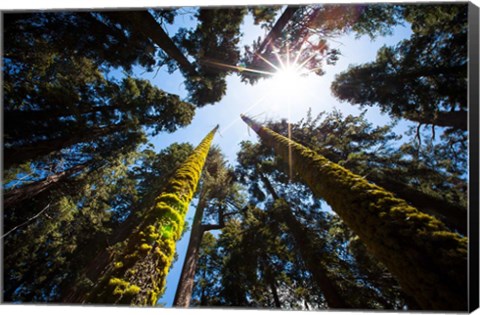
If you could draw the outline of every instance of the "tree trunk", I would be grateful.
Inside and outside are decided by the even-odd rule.
[[[202,224],[203,213],[206,205],[206,199],[205,192],[202,192],[195,212],[188,246],[185,258],[173,303],[173,306],[185,307],[189,306],[193,289],[195,273],[197,264],[198,254],[203,236],[204,231]]]
[[[274,302],[275,308],[281,309],[282,305],[279,297],[276,285],[274,274],[271,269],[271,267],[266,259],[264,259],[264,267],[265,279],[272,293],[273,298]]]
[[[40,141],[36,143],[23,146],[17,146],[4,149],[4,169],[30,161],[47,155],[78,143],[82,143],[91,141],[110,133],[121,130],[125,128],[125,124],[119,124],[103,127],[93,127],[83,131],[82,133],[74,133],[54,139]]]
[[[467,209],[458,204],[454,204],[444,199],[418,190],[402,182],[395,180],[395,175],[391,175],[387,174],[383,177],[372,173],[366,179],[380,186],[393,193],[398,197],[405,200],[420,211],[425,212],[434,216],[440,220],[453,230],[457,230],[464,235],[467,235]],[[339,155],[333,152],[324,151],[320,148],[319,154],[322,154],[331,161],[337,163],[342,159]],[[348,163],[344,168],[351,169]],[[354,171],[354,166],[352,168]]]
[[[156,305],[159,296],[163,293],[169,269],[174,258],[175,248],[175,243],[181,236],[186,213],[197,186],[213,138],[218,126],[209,133],[181,166],[176,171],[165,186],[162,193],[157,197],[155,206],[148,210],[142,219],[141,223],[125,242],[124,248],[120,250],[114,259],[107,268],[101,279],[86,299],[87,303],[145,305]]]
[[[329,307],[332,308],[342,309],[351,308],[347,301],[340,295],[339,290],[335,283],[327,276],[327,272],[322,264],[323,256],[314,245],[312,240],[315,236],[310,234],[293,214],[291,209],[285,200],[280,198],[276,193],[269,180],[262,174],[260,174],[262,180],[270,193],[276,202],[280,202],[283,204],[273,211],[273,213],[280,222],[284,223],[292,234],[304,262],[312,274],[312,276],[324,295],[326,301]]]
[[[351,229],[360,237],[370,250],[389,270],[397,279],[405,292],[414,297],[422,308],[428,310],[447,310],[466,311],[468,306],[467,293],[468,284],[467,261],[467,239],[458,234],[448,231],[444,224],[433,217],[420,212],[405,201],[394,197],[394,195],[356,175],[311,150],[296,143],[263,127],[242,114],[242,119],[257,133],[266,145],[272,147],[277,155],[294,167],[302,179],[311,189],[315,196],[323,198]]]
[[[40,193],[44,191],[60,185],[70,176],[75,173],[81,171],[86,168],[89,163],[83,163],[85,164],[76,165],[64,171],[51,175],[40,181],[35,182],[21,186],[17,188],[7,191],[4,195],[3,204],[5,209],[12,207],[27,199],[31,199]]]
[[[282,31],[298,9],[300,8],[296,6],[288,6],[276,22],[272,29],[267,35],[261,44],[258,48],[255,53],[254,61],[257,57],[258,59],[257,55],[262,55],[263,53],[267,53],[273,48],[269,45],[278,38],[280,37]]]
[[[315,236],[311,235],[299,221],[295,217],[283,199],[284,205],[274,210],[279,212],[276,217],[286,225],[293,236],[303,259],[307,267],[311,271],[312,276],[322,292],[329,308],[338,309],[348,309],[353,307],[340,295],[338,286],[329,277],[326,270],[322,264],[323,256],[314,245],[312,240]]]
[[[79,109],[77,108],[71,109],[67,108],[57,109],[35,110],[4,110],[5,127],[7,131],[15,127],[14,124],[21,122],[30,121],[48,121],[64,117],[86,114],[94,113],[99,112],[105,113],[109,113],[120,107],[120,106],[93,106],[95,107]]]
[[[177,62],[182,70],[189,75],[198,75],[194,66],[192,65],[166,33],[149,12],[144,10],[145,11],[130,11],[127,13],[116,12],[112,13],[103,12],[102,14],[113,20],[119,22],[121,25],[126,19],[134,29],[134,31],[140,33],[149,38],[172,58]]]
[[[468,119],[468,115],[467,111],[460,110],[451,112],[443,111],[435,113],[433,117],[427,117],[421,114],[405,112],[405,118],[409,120],[417,122],[423,124],[428,124],[443,127],[450,127],[459,130],[468,130],[468,125],[467,121]]]

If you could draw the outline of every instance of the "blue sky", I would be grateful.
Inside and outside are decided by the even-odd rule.
[[[240,114],[244,113],[259,120],[288,118],[293,122],[297,121],[306,115],[310,107],[314,116],[322,111],[330,111],[336,108],[342,111],[345,115],[361,113],[359,108],[346,103],[341,103],[333,97],[330,91],[330,85],[336,73],[344,71],[352,64],[359,64],[375,60],[377,50],[384,45],[394,45],[404,38],[409,37],[411,30],[407,27],[397,27],[391,36],[383,37],[373,41],[367,36],[356,39],[352,36],[346,36],[335,39],[342,54],[339,60],[335,66],[326,66],[324,76],[317,76],[312,74],[302,80],[301,84],[290,87],[277,87],[273,79],[261,80],[253,86],[248,84],[242,83],[237,75],[233,74],[227,78],[227,93],[220,102],[197,109],[194,119],[190,125],[171,134],[161,134],[151,139],[157,151],[175,142],[189,142],[196,146],[208,132],[219,123],[220,128],[214,139],[213,144],[219,145],[229,161],[233,165],[240,142],[244,140],[257,141],[257,137],[253,131],[249,131],[245,123],[240,120]],[[188,230],[177,244],[178,258],[168,276],[166,292],[159,302],[171,307],[190,234]],[[169,75],[164,68],[157,73],[143,73],[142,78],[149,80],[160,88],[170,93],[177,94],[186,99],[186,92],[183,85],[183,77],[177,72]],[[254,25],[252,19],[249,15],[242,26],[243,38],[240,46],[251,45],[254,39],[265,34],[264,30]],[[382,125],[389,122],[389,118],[381,114],[377,108],[368,108],[366,118],[374,124]],[[178,27],[191,27],[196,23],[183,14],[175,20],[175,24],[167,29],[172,36]],[[401,134],[406,130],[408,123],[400,122],[395,130]],[[186,219],[191,223],[194,213],[195,201],[193,201]]]

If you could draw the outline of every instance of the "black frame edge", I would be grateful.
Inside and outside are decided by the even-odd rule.
[[[469,49],[469,81],[469,157],[469,256],[469,296],[468,311],[472,312],[479,307],[479,195],[479,122],[480,118],[479,113],[479,7],[469,1],[468,15],[469,25],[468,33]]]

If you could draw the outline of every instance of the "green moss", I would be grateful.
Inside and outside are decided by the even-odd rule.
[[[124,266],[123,262],[119,261],[114,263],[114,267],[115,269],[119,269],[123,267]]]
[[[139,293],[141,289],[138,286],[130,284],[129,282],[122,280],[118,278],[111,278],[109,282],[109,286],[113,286],[114,287],[113,291],[113,295],[123,296],[125,295],[129,296],[128,295],[132,296]]]
[[[150,251],[152,248],[152,246],[145,243],[144,243],[140,245],[140,250],[144,252]]]

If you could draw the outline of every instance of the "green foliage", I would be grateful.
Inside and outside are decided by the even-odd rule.
[[[261,27],[263,28],[267,28],[271,29],[272,28],[274,19],[281,8],[280,6],[267,6],[257,5],[253,7],[249,7],[248,10],[252,15],[254,19],[254,24],[257,25],[261,23]]]
[[[4,297],[6,301],[29,302],[33,301],[79,303],[91,289],[98,276],[95,273],[103,269],[108,262],[104,258],[108,256],[107,246],[123,240],[131,233],[146,208],[150,208],[159,192],[151,187],[163,187],[170,176],[193,150],[190,144],[174,144],[157,154],[149,150],[132,154],[112,160],[104,160],[103,166],[95,166],[72,175],[59,185],[54,185],[32,198],[5,210],[4,222],[5,232],[25,222],[46,207],[46,210],[34,220],[19,228],[5,237],[5,245],[4,278],[9,284],[5,286]],[[122,261],[117,261],[112,267],[119,270],[124,266]],[[147,240],[152,240],[158,236],[149,229]],[[62,211],[62,216],[56,216],[58,206]],[[65,200],[58,205],[58,200]],[[44,279],[40,283],[37,278]]]
[[[240,55],[238,45],[241,35],[240,30],[240,26],[246,13],[246,8],[231,8],[227,9],[221,8],[201,8],[196,15],[199,23],[196,29],[188,31],[184,29],[176,36],[175,40],[189,55],[194,57],[197,63],[197,75],[187,78],[185,82],[186,89],[189,91],[190,96],[189,100],[198,106],[202,106],[218,102],[226,92],[226,77],[231,71],[217,64],[230,65],[236,65]]]
[[[118,224],[118,217],[122,217],[122,208],[133,202],[136,192],[134,182],[126,170],[137,154],[131,153],[102,164],[93,165],[91,169],[84,169],[59,182],[59,185],[52,185],[30,198],[5,209],[4,216],[5,232],[12,231],[4,238],[5,246],[4,277],[8,282],[4,292],[4,298],[8,301],[48,301],[58,302],[69,286],[83,278],[82,269],[93,260],[96,252],[106,244],[106,240],[112,228]],[[44,280],[37,282],[37,277]]]
[[[219,305],[219,298],[217,294],[220,290],[219,285],[216,280],[220,277],[218,265],[222,260],[221,256],[217,253],[216,246],[217,240],[210,232],[206,232],[203,236],[198,255],[197,266],[195,276],[195,285],[193,288],[191,305],[195,306]]]
[[[430,124],[460,130],[467,130],[467,88],[467,6],[462,4],[442,6],[434,5],[405,6],[404,11],[405,19],[412,23],[413,35],[408,39],[402,41],[394,47],[382,47],[377,53],[377,59],[373,62],[351,67],[345,72],[338,75],[332,85],[332,92],[341,100],[362,106],[379,106],[381,110],[394,117],[407,119],[423,124]]]
[[[5,169],[24,163],[56,159],[75,160],[98,156],[113,156],[128,147],[145,141],[144,133],[155,135],[161,132],[171,132],[190,123],[194,114],[194,106],[180,100],[178,96],[166,93],[147,81],[127,76],[119,81],[109,79],[104,75],[113,67],[122,67],[128,72],[135,63],[151,69],[155,61],[153,45],[150,39],[140,34],[129,32],[129,25],[118,25],[99,13],[76,12],[38,12],[22,14],[7,14],[5,20],[5,38],[9,38],[5,50],[4,70],[5,88]],[[170,14],[158,12],[159,17],[165,16],[166,21],[172,19],[173,10]],[[74,40],[70,34],[85,33],[90,34]]]
[[[53,62],[51,67],[40,72],[34,67],[25,72],[7,76],[6,85],[13,84],[5,93],[6,102],[4,114],[7,120],[5,137],[6,153],[6,167],[31,160],[39,159],[48,154],[57,153],[62,149],[83,143],[93,142],[99,144],[109,135],[116,133],[123,133],[122,137],[135,133],[139,133],[142,127],[147,129],[148,133],[155,135],[162,131],[173,132],[179,127],[189,124],[194,114],[194,106],[180,100],[177,96],[166,93],[151,85],[148,81],[130,78],[126,78],[120,83],[105,80],[94,66],[85,59],[76,60],[71,58],[64,58],[61,70],[54,70],[62,64]],[[23,84],[20,76],[33,78]],[[6,62],[7,71],[16,64]],[[16,100],[21,93],[22,101]],[[80,74],[72,77],[73,73]],[[75,78],[82,78],[81,82]]]
[[[35,12],[33,13],[9,13],[5,15],[5,37],[7,44],[4,48],[8,58],[21,58],[28,59],[36,56],[31,53],[24,54],[25,50],[30,52],[51,51],[75,58],[80,56],[92,60],[96,66],[100,66],[104,69],[121,67],[130,72],[133,65],[139,65],[152,72],[158,58],[155,54],[155,47],[150,39],[137,32],[131,32],[129,25],[119,25],[102,16],[103,12]],[[88,36],[75,37],[71,34],[88,34]],[[166,18],[167,23],[173,19]],[[116,12],[112,14],[121,14],[121,12]],[[174,15],[175,11],[168,12]]]

